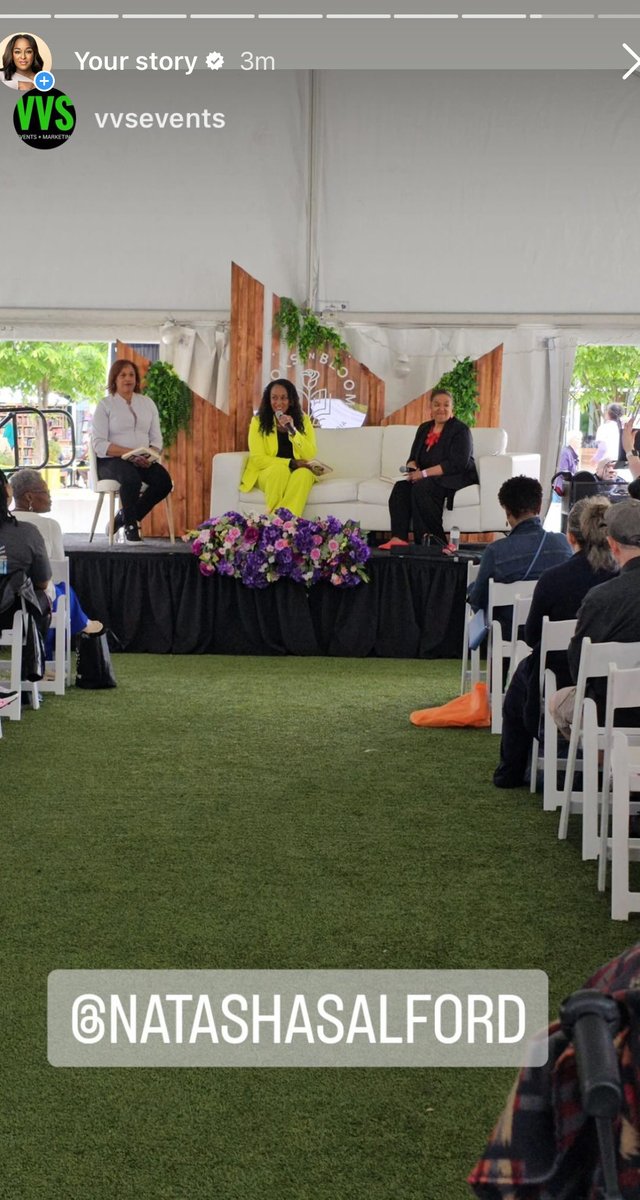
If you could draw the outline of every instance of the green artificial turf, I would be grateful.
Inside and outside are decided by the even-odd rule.
[[[46,981],[55,968],[403,968],[538,967],[550,975],[551,1011],[600,964],[637,939],[638,920],[614,924],[595,884],[595,866],[581,863],[575,827],[567,845],[556,841],[557,818],[524,790],[499,792],[490,784],[499,742],[486,731],[421,731],[408,724],[409,710],[449,699],[457,691],[458,663],[385,660],[116,656],[117,691],[48,697],[40,713],[27,712],[20,725],[4,721],[0,751],[4,827],[0,853],[3,888],[3,1161],[0,1197],[88,1200],[199,1200],[459,1200],[468,1195],[463,1178],[477,1157],[513,1079],[512,1070],[246,1070],[58,1069],[46,1061]]]

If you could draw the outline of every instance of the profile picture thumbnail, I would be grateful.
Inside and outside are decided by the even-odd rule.
[[[35,87],[35,77],[41,70],[50,71],[52,64],[52,55],[46,43],[39,37],[27,32],[14,34],[0,41],[0,54],[2,58],[2,70],[1,79],[5,86],[18,92],[26,92]]]

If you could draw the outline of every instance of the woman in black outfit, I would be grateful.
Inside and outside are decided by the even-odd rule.
[[[472,439],[469,427],[453,415],[453,399],[447,391],[437,388],[431,395],[432,420],[421,424],[417,431],[407,464],[408,472],[404,479],[395,484],[389,499],[392,537],[380,548],[387,549],[392,545],[407,544],[409,529],[412,525],[416,544],[423,542],[428,534],[443,544],[447,541],[442,524],[443,507],[459,489],[478,482],[478,478],[474,461]]]

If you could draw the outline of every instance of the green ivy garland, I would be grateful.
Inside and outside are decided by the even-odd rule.
[[[323,324],[316,314],[309,308],[301,309],[289,296],[280,299],[280,307],[274,318],[275,327],[285,338],[289,349],[295,349],[302,363],[306,363],[311,353],[329,347],[333,352],[333,367],[342,367],[344,357],[350,354],[349,347],[335,327]]]
[[[457,360],[453,368],[442,376],[436,387],[446,389],[453,397],[456,417],[470,426],[474,426],[479,408],[476,365],[469,356],[461,360]]]
[[[192,410],[192,391],[179,377],[172,366],[157,360],[148,368],[142,393],[149,395],[156,405],[159,413],[160,425],[165,449],[174,443],[179,431],[188,427]]]

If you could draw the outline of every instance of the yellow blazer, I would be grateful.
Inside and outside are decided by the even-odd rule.
[[[256,484],[259,473],[277,457],[278,439],[275,425],[271,433],[265,435],[261,432],[258,417],[254,416],[251,421],[248,435],[249,457],[245,466],[240,486],[242,492],[250,491]],[[308,416],[303,414],[303,432],[297,431],[292,439],[294,459],[312,460],[317,454],[315,430]]]

